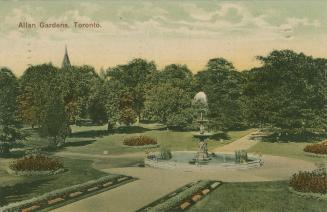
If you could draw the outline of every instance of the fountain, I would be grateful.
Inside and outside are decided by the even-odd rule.
[[[200,129],[199,133],[194,133],[193,136],[199,140],[198,143],[198,150],[195,156],[190,162],[191,163],[203,164],[207,163],[210,159],[208,152],[207,141],[207,140],[212,134],[208,132],[205,132],[205,124],[208,123],[208,119],[204,119],[204,115],[207,111],[208,107],[206,94],[204,92],[200,92],[195,95],[193,103],[198,110],[198,113],[200,116],[197,122],[199,125],[199,129]]]
[[[234,153],[218,153],[220,152],[210,153],[208,151],[208,147],[207,140],[213,135],[205,129],[209,121],[205,118],[208,110],[207,96],[204,92],[200,92],[195,95],[193,102],[193,106],[197,112],[197,122],[199,126],[199,131],[192,134],[194,138],[198,139],[198,151],[175,151],[171,153],[171,157],[166,158],[166,159],[161,156],[160,152],[154,152],[147,155],[144,161],[145,165],[157,168],[177,169],[186,171],[201,170],[212,170],[224,168],[241,169],[254,168],[262,166],[261,159],[256,156],[252,155],[247,155],[246,152],[241,150]]]

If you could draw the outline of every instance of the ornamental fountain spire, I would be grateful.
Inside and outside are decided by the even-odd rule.
[[[199,139],[198,146],[198,150],[195,157],[192,162],[197,163],[205,163],[209,161],[210,159],[208,152],[207,141],[207,139],[213,134],[206,132],[205,131],[205,124],[208,123],[208,120],[204,119],[204,114],[207,112],[208,108],[207,97],[205,93],[204,92],[200,92],[195,95],[194,100],[194,104],[197,109],[198,107],[198,112],[200,116],[197,122],[199,125],[199,133],[195,133],[193,136],[198,139]]]

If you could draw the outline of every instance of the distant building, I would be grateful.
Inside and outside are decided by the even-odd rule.
[[[63,69],[68,68],[72,67],[71,66],[70,60],[68,55],[67,46],[65,46],[65,54],[63,59],[62,66]]]

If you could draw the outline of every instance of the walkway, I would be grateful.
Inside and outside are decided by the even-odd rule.
[[[262,134],[258,131],[255,131],[233,142],[223,146],[217,148],[212,151],[215,152],[233,152],[236,150],[244,150],[248,149],[259,142],[258,140]]]

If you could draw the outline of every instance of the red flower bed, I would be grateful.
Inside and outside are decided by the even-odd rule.
[[[63,164],[60,162],[54,159],[50,158],[46,156],[41,155],[37,155],[35,156],[31,156],[25,157],[14,162],[10,165],[10,168],[16,171],[51,171],[63,168]]]
[[[137,146],[152,145],[156,145],[157,143],[156,139],[152,138],[153,137],[143,136],[135,136],[133,137],[125,138],[123,142],[125,145],[132,146]]]
[[[327,142],[325,141],[326,142],[316,144],[312,144],[308,145],[304,148],[304,151],[307,152],[318,154],[327,154]]]
[[[304,192],[322,193],[323,194],[327,193],[327,177],[326,170],[324,169],[319,169],[311,172],[307,171],[302,172],[301,170],[299,173],[293,175],[289,183],[290,186],[297,191]]]

